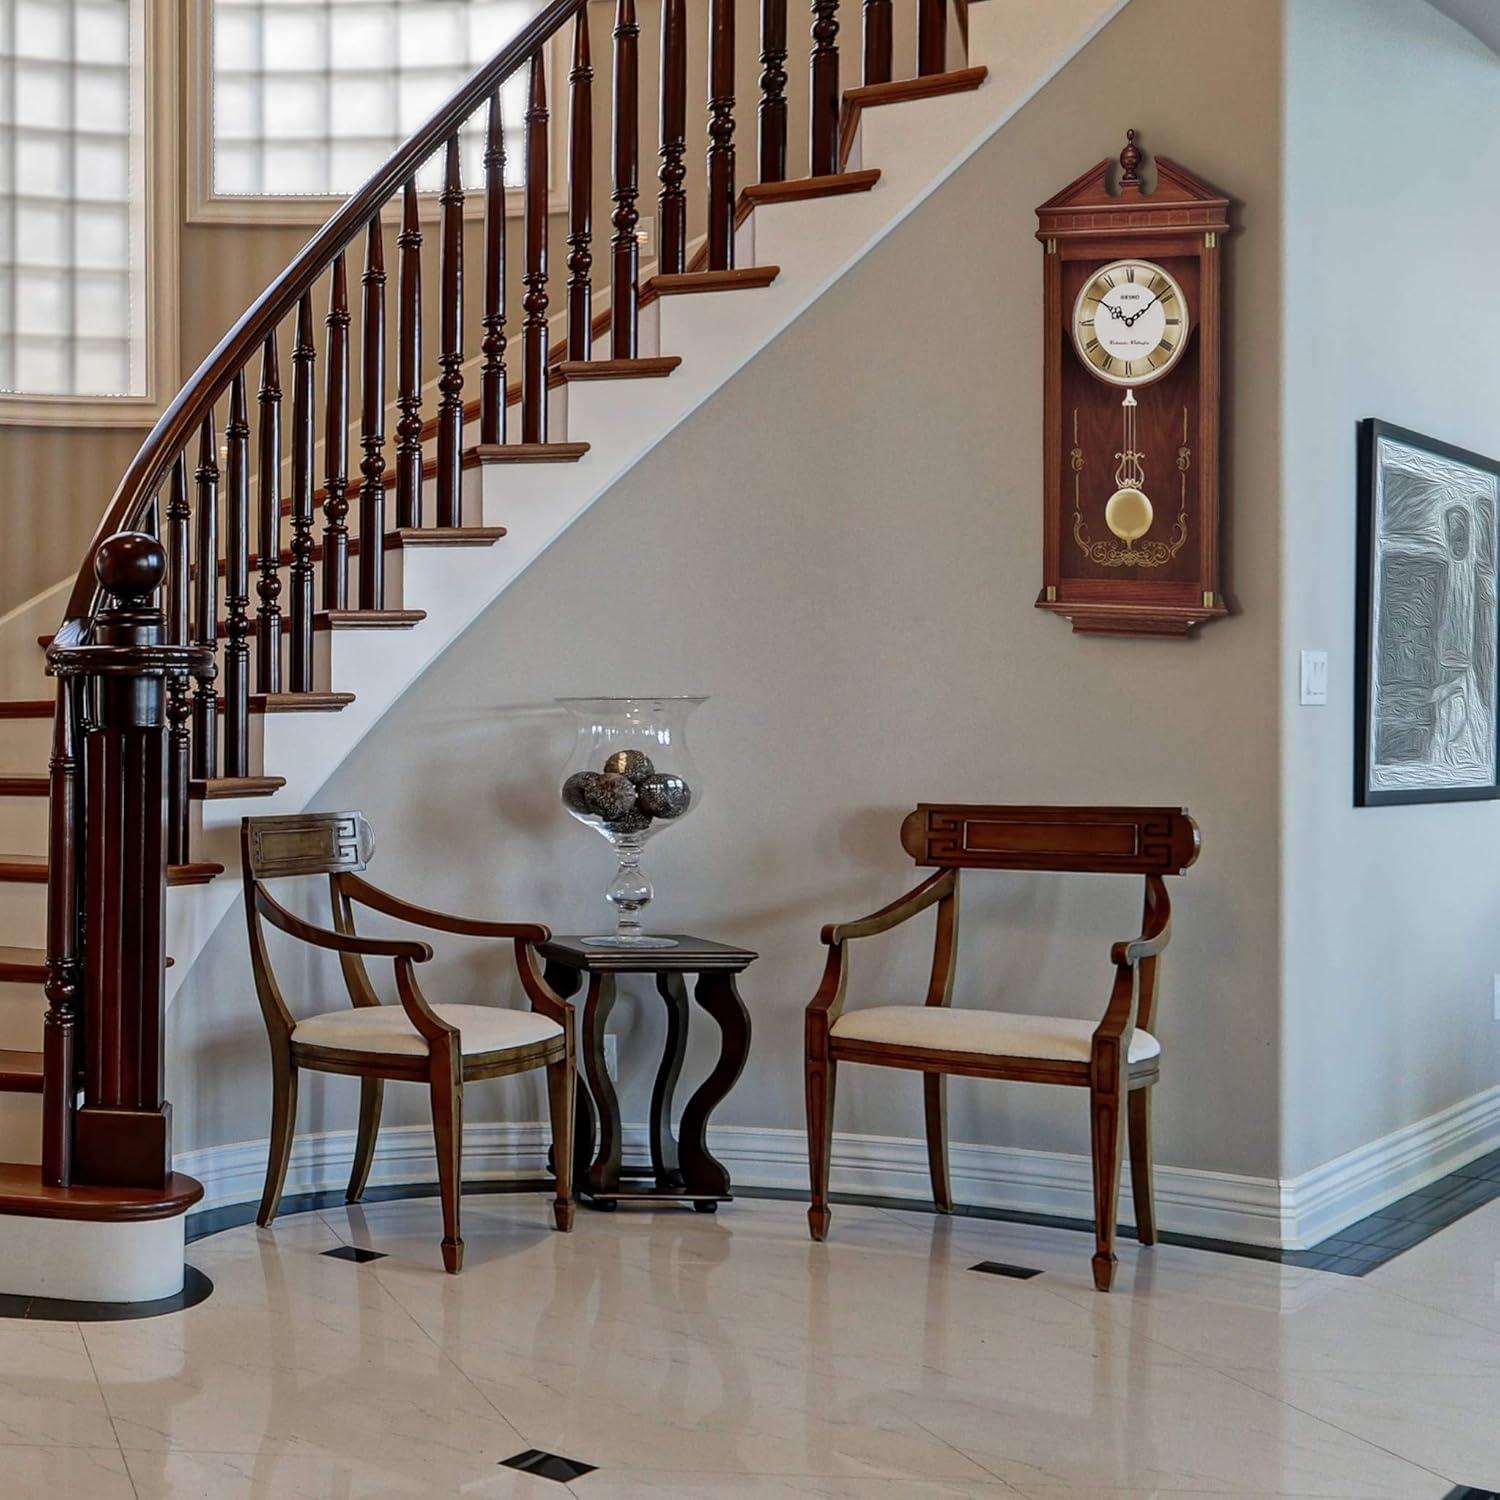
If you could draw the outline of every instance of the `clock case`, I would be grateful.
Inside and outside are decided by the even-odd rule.
[[[1229,227],[1227,198],[1176,163],[1157,156],[1155,190],[1147,194],[1137,170],[1144,159],[1131,131],[1118,162],[1108,157],[1038,208],[1037,237],[1044,247],[1044,445],[1045,518],[1043,584],[1035,606],[1068,618],[1076,633],[1133,636],[1185,636],[1197,626],[1227,613],[1220,592],[1220,471],[1221,245]],[[1077,293],[1102,266],[1127,257],[1159,262],[1177,278],[1187,300],[1188,346],[1171,371],[1154,381],[1136,386],[1136,432],[1153,506],[1152,544],[1118,544],[1103,522],[1120,448],[1123,389],[1091,375],[1073,345],[1071,322]]]

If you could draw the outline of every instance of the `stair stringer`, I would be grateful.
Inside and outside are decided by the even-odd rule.
[[[975,0],[970,19],[969,63],[990,69],[985,83],[971,92],[883,106],[861,114],[853,161],[880,169],[881,178],[870,193],[761,206],[736,237],[741,264],[779,265],[781,275],[767,288],[661,298],[642,314],[642,351],[680,354],[683,365],[668,379],[586,383],[569,388],[563,413],[567,439],[592,445],[577,464],[484,465],[465,474],[467,521],[508,528],[494,548],[414,549],[394,565],[389,605],[426,611],[426,619],[411,630],[360,628],[319,634],[316,686],[354,692],[356,701],[336,715],[258,715],[257,767],[287,779],[275,796],[202,803],[196,810],[194,858],[221,862],[230,874],[204,885],[169,892],[167,947],[177,960],[167,977],[169,1005],[239,894],[237,836],[241,816],[302,811],[421,673],[568,527],[941,186],[1124,7],[1128,0]]]

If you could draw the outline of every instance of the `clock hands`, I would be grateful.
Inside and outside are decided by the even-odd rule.
[[[1154,304],[1160,300],[1166,289],[1165,287],[1162,292],[1158,292],[1150,301],[1141,307],[1133,314],[1123,317],[1127,327],[1131,326],[1149,310]]]

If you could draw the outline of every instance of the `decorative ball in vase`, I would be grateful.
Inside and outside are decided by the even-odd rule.
[[[585,939],[594,946],[661,950],[677,946],[675,940],[644,932],[641,915],[655,892],[639,867],[644,843],[658,832],[677,823],[697,804],[701,782],[686,741],[687,718],[707,699],[703,697],[636,697],[632,698],[563,698],[556,700],[572,714],[576,727],[574,749],[561,785],[562,804],[574,818],[599,832],[615,849],[619,869],[604,894],[616,912],[616,931]]]

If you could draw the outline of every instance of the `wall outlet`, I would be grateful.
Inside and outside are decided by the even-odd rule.
[[[1318,650],[1302,650],[1300,658],[1300,704],[1304,706],[1325,706],[1328,701],[1328,652]]]
[[[1500,1022],[1500,974],[1495,974],[1492,978],[1492,995],[1493,1017],[1495,1021]]]
[[[618,1038],[615,1034],[606,1033],[604,1037],[604,1052],[606,1072],[611,1082],[618,1084],[619,1079],[618,1070]],[[1500,994],[1500,976],[1497,976],[1497,994]]]

